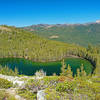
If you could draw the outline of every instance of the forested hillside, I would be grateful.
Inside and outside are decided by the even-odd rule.
[[[0,58],[12,57],[19,58],[23,58],[28,59],[33,61],[42,62],[55,61],[62,60],[62,59],[67,57],[68,56],[74,56],[81,57],[88,60],[93,64],[94,68],[98,67],[99,68],[100,68],[99,66],[100,64],[99,49],[95,47],[89,46],[87,49],[73,44],[68,44],[51,40],[48,40],[44,38],[42,38],[38,36],[37,35],[30,32],[26,31],[25,30],[13,27],[3,25],[1,26],[0,27]]]
[[[58,24],[52,25],[44,24],[34,25],[26,27],[23,28],[30,31],[36,31],[37,34],[44,37],[48,38],[48,39],[60,41],[68,43],[73,43],[84,46],[88,46],[88,44],[99,45],[100,43],[100,23],[92,23],[88,24]]]
[[[77,49],[75,48],[79,46],[77,46],[69,44],[67,44],[59,42],[48,40],[44,38],[42,38],[38,36],[37,35],[27,31],[24,31],[24,30],[13,27],[7,26],[3,25],[5,26],[0,26],[0,57],[23,57],[27,59],[29,59],[35,61],[53,61],[62,59],[65,55],[66,57],[67,51],[68,53],[67,49],[72,49],[70,48]]]

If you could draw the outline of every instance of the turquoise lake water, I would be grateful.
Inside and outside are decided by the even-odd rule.
[[[14,70],[15,66],[17,68],[20,74],[29,75],[34,75],[34,73],[38,70],[43,69],[47,74],[48,75],[52,75],[53,73],[57,73],[55,74],[59,75],[61,71],[60,68],[61,70],[61,61],[51,62],[47,62],[43,63],[39,62],[32,62],[32,61],[21,58],[0,58],[0,63],[2,66],[6,66],[5,65]],[[88,61],[84,59],[78,58],[66,58],[65,61],[66,65],[70,64],[69,65],[71,66],[74,76],[76,73],[77,68],[80,68],[81,64],[85,65],[84,66],[84,68],[87,74],[91,73],[93,69],[93,68],[92,64]]]

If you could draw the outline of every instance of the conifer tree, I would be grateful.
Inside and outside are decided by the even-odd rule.
[[[73,77],[73,72],[71,71],[71,67],[68,63],[67,71],[66,72],[66,76],[69,77]]]
[[[77,72],[77,77],[80,77],[80,69],[78,67]]]
[[[84,77],[86,76],[86,72],[85,72],[83,64],[81,66],[81,76]]]
[[[15,67],[14,71],[15,75],[18,75],[19,73],[17,68]]]
[[[64,58],[63,61],[60,63],[62,64],[61,71],[60,75],[65,76],[66,74],[66,64],[64,62]]]
[[[96,67],[94,71],[94,75],[99,76],[100,76],[100,60],[98,56],[96,62]]]
[[[53,76],[57,76],[56,73],[53,73]]]

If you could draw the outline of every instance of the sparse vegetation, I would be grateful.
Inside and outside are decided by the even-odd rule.
[[[14,96],[7,93],[6,92],[5,90],[1,91],[0,89],[0,100],[16,100]]]
[[[9,81],[5,79],[0,78],[0,88],[5,88],[6,89],[12,87],[12,83]]]
[[[6,66],[4,66],[4,67],[0,65],[0,74],[11,76],[18,76],[19,74],[18,70],[17,69],[16,67],[14,70],[14,71],[8,67]]]

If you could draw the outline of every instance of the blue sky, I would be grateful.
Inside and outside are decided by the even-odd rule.
[[[74,23],[80,23],[93,22],[100,19],[100,0],[0,0],[0,24],[4,24],[18,26],[26,26],[34,24],[51,24]]]

